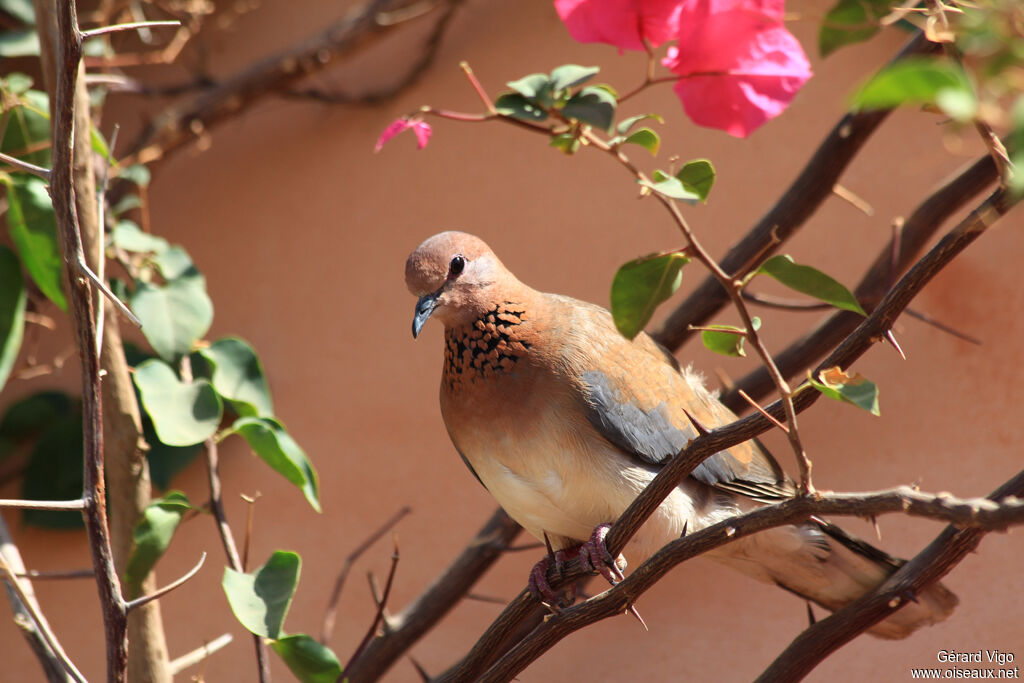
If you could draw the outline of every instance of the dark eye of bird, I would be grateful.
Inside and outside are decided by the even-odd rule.
[[[466,261],[465,257],[461,255],[455,255],[450,262],[449,271],[450,277],[455,277],[462,273],[467,262]]]

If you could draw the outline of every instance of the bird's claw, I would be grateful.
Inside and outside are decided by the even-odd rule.
[[[604,540],[612,525],[606,523],[596,526],[589,540],[581,545],[579,549],[579,558],[585,568],[589,568],[594,572],[600,574],[613,586],[624,579],[623,569],[627,566],[625,558],[621,555],[617,558],[613,558],[606,545]]]

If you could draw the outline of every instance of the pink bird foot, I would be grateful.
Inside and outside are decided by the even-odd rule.
[[[612,525],[605,523],[596,526],[589,540],[579,546],[578,554],[583,567],[603,576],[610,584],[614,585],[625,578],[623,572],[627,565],[626,559],[621,555],[614,559],[605,544],[605,538]]]

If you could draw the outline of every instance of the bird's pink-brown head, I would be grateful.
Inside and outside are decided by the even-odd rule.
[[[405,278],[409,291],[418,297],[412,326],[413,336],[417,336],[428,318],[433,316],[441,320],[447,327],[468,323],[492,307],[497,298],[501,287],[518,283],[484,242],[475,236],[467,233],[451,231],[437,234],[427,239],[412,252],[406,261]]]

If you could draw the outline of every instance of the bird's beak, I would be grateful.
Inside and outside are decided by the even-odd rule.
[[[435,292],[423,296],[419,298],[416,304],[413,322],[412,323],[412,333],[414,338],[417,338],[422,328],[437,306],[437,301],[443,290],[443,288]]]

